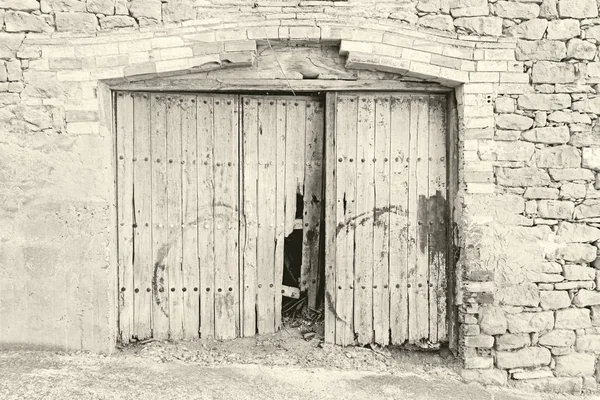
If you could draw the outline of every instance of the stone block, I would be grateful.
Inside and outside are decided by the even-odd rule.
[[[572,109],[575,111],[590,113],[596,113],[600,108],[600,96],[596,97],[589,97],[582,100],[577,101],[573,102]]]
[[[593,242],[600,239],[600,229],[581,223],[561,222],[556,232],[557,236],[563,241],[569,243],[580,243]]]
[[[578,307],[584,307],[600,305],[600,291],[593,291],[582,289],[574,296],[573,300],[573,304]],[[593,268],[588,268],[593,274],[595,278],[596,270]],[[588,267],[580,267],[582,268],[586,268]]]
[[[514,129],[512,128],[504,128],[498,124],[499,119],[504,119],[505,123],[512,124],[512,120],[511,116],[513,115],[530,119],[531,118],[526,117],[516,114],[512,114],[515,109],[515,100],[509,97],[497,97],[495,101],[495,107],[496,113],[506,113],[509,115],[501,114],[496,116],[496,124],[498,128],[503,129]],[[528,129],[527,127],[523,129]],[[528,126],[531,127],[532,125]],[[533,123],[533,121],[530,122]]]
[[[548,171],[553,180],[558,181],[592,181],[595,179],[594,174],[591,170],[587,169],[579,168],[572,168],[558,169],[550,168]]]
[[[454,19],[454,24],[457,28],[461,28],[470,33],[479,35],[498,36],[502,36],[502,18],[496,17],[481,16],[477,17],[463,17]]]
[[[558,219],[568,219],[572,218],[575,206],[572,202],[568,201],[550,200],[538,200],[538,212],[539,216],[543,218]]]
[[[555,372],[557,376],[568,376],[572,377],[577,376],[590,376],[594,374],[595,369],[596,357],[591,354],[574,353],[566,355],[555,357],[556,363]]]
[[[515,387],[521,390],[525,390],[533,392],[544,392],[567,393],[579,394],[582,390],[582,382],[581,378],[573,377],[555,377],[551,378],[534,379],[522,381],[515,381]]]
[[[571,96],[567,94],[524,94],[519,96],[518,101],[519,108],[520,107],[527,110],[543,110],[547,111],[564,109],[571,107]]]
[[[591,315],[592,325],[595,327],[599,327],[600,325],[600,306],[591,306]]]
[[[469,383],[472,382],[476,382],[485,385],[506,385],[507,381],[507,372],[496,369],[466,369],[461,372],[461,376],[465,382]]]
[[[492,348],[494,344],[494,337],[490,335],[479,335],[475,336],[468,336],[464,337],[464,343],[465,347],[476,348]]]
[[[548,23],[547,35],[547,39],[554,40],[567,40],[580,35],[580,24],[578,20],[572,19],[563,19],[561,20],[555,20]]]
[[[424,27],[446,31],[454,31],[454,25],[452,17],[448,15],[441,15],[429,14],[419,18],[418,24]]]
[[[596,54],[596,46],[592,43],[588,41],[583,40],[574,38],[570,40],[567,44],[567,58],[573,59],[584,60],[593,60]]]
[[[96,31],[97,23],[97,19],[95,15],[86,13],[57,12],[55,16],[56,22],[56,27],[57,31],[70,32],[80,32],[93,33]]]
[[[548,311],[542,312],[527,312],[507,315],[508,331],[511,333],[524,333],[541,332],[551,330],[554,326],[554,316],[552,312]]]
[[[18,11],[7,11],[4,18],[5,22],[5,30],[8,32],[40,32],[51,31],[52,29],[46,22],[45,17]]]
[[[584,352],[589,353],[600,354],[600,335],[586,335],[577,337],[576,348],[578,352]]]
[[[596,218],[600,217],[600,200],[586,200],[575,208],[574,215],[575,219]]]
[[[23,76],[21,62],[18,60],[11,60],[5,62],[5,65],[8,78],[9,81],[19,81],[23,79]]]
[[[0,0],[0,9],[16,10],[21,11],[28,11],[26,12],[36,11],[40,9],[40,5],[38,1],[34,0]]]
[[[467,369],[488,369],[493,368],[493,358],[487,357],[480,357],[474,356],[476,357],[466,357],[465,360],[464,367]],[[469,348],[465,349],[468,350]]]
[[[100,24],[101,28],[107,30],[119,28],[133,27],[137,26],[136,20],[128,16],[120,15],[115,16],[111,16],[105,17],[100,19]]]
[[[91,13],[102,14],[106,16],[114,15],[115,11],[115,0],[87,0],[86,5],[87,11]]]
[[[479,315],[479,320],[478,322],[481,329],[482,333],[489,335],[493,335],[502,334],[506,332],[507,328],[507,321],[504,312],[501,308],[492,306],[485,306],[480,309]]]
[[[540,10],[539,5],[534,3],[517,2],[501,1],[496,1],[494,9],[496,15],[503,18],[515,19],[525,19],[530,20],[538,17]]]
[[[550,127],[536,128],[523,132],[522,135],[523,140],[537,143],[554,144],[560,144],[567,143],[570,138],[570,132],[568,126],[558,126],[556,127]]]
[[[535,307],[539,306],[539,289],[535,283],[524,283],[520,284],[516,284],[507,286],[503,286],[498,288],[495,296],[497,300],[501,305],[512,306],[520,306]]]
[[[559,194],[559,190],[555,188],[547,187],[528,187],[524,193],[524,197],[528,199],[557,199]]]
[[[505,32],[506,35],[518,38],[532,40],[540,40],[543,36],[546,31],[548,23],[545,19],[531,19],[510,28]]]
[[[554,376],[550,369],[536,369],[534,370],[517,370],[516,372],[512,372],[511,375],[512,379],[519,380],[525,380],[534,379],[547,378],[554,377]]]
[[[577,19],[590,18],[594,18],[598,17],[598,5],[596,0],[559,0],[558,5],[558,11],[560,18],[573,18]]]
[[[41,0],[41,11],[44,13],[67,12],[86,12],[86,5],[85,1],[77,0]]]
[[[186,20],[196,19],[196,11],[194,7],[193,1],[189,0],[172,0],[166,3],[163,3],[162,8],[163,21],[168,22],[178,22]]]
[[[590,310],[586,309],[572,308],[564,309],[555,311],[555,329],[565,329],[569,330],[578,329],[584,329],[592,327],[590,316]]]
[[[580,199],[585,197],[587,193],[586,185],[582,184],[568,182],[561,185],[560,194],[560,198],[567,199]]]
[[[571,304],[571,300],[567,291],[561,291],[557,290],[555,291],[540,291],[540,306],[545,310],[555,310],[564,308],[568,308]]]
[[[595,148],[582,148],[582,167],[597,171],[600,171],[600,146]]]
[[[162,8],[162,4],[160,0],[132,0],[129,6],[129,9],[132,16],[137,19],[142,18],[160,21],[161,19]]]
[[[554,258],[572,262],[575,263],[588,263],[594,261],[596,258],[596,254],[597,252],[596,247],[586,244],[570,243],[568,244],[559,246],[554,253]]]
[[[533,119],[528,117],[517,114],[501,114],[496,117],[496,127],[500,129],[515,130],[525,130],[531,128],[533,125]]]
[[[537,166],[541,168],[548,168],[560,166],[564,168],[576,168],[582,166],[582,156],[579,150],[573,146],[565,145],[560,146],[548,147],[547,148],[541,149],[536,152]],[[599,162],[599,169],[600,167],[600,160]]]
[[[576,147],[600,147],[600,124],[596,124],[591,131],[580,132],[576,132],[572,134],[569,143],[570,144]]]
[[[530,347],[512,352],[497,352],[496,357],[496,364],[498,368],[503,369],[523,368],[543,366],[550,364],[551,358],[551,354],[548,349],[539,347]]]
[[[575,343],[576,337],[574,330],[553,330],[549,332],[540,336],[538,344],[545,346],[560,347],[570,347]]]
[[[593,289],[594,287],[594,282],[592,281],[586,280],[588,281],[565,281],[558,283],[554,284],[556,290],[564,290],[585,289]]]
[[[504,186],[514,187],[542,186],[548,184],[550,180],[547,172],[542,169],[531,167],[525,167],[521,168],[497,168],[496,175],[497,183]]]
[[[496,349],[500,351],[511,350],[522,348],[530,345],[531,343],[530,335],[527,332],[522,334],[506,334],[500,335],[496,337]]]
[[[535,145],[531,143],[516,141],[499,141],[487,140],[485,141],[481,140],[479,146],[479,156],[481,160],[504,161],[529,161],[532,157],[535,150]]]
[[[518,40],[516,50],[516,59],[520,61],[539,61],[543,60],[554,61],[560,61],[566,57],[566,46],[562,41],[542,40],[534,41],[522,40]]]
[[[559,83],[570,83],[574,82],[576,78],[575,73],[575,68],[574,64],[562,63],[546,61],[539,61],[534,64],[532,71],[532,83],[550,83],[554,84]]]

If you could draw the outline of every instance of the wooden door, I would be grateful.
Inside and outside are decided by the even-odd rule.
[[[232,94],[194,95],[118,92],[116,96],[116,129],[119,283],[119,323],[122,343],[149,338],[189,339],[200,336],[224,339],[277,331],[281,326],[282,287],[284,238],[300,225],[304,232],[301,288],[308,291],[309,305],[315,305],[319,280],[319,238],[322,201],[322,178],[323,108],[319,101],[309,97],[240,96]],[[298,225],[297,213],[297,195],[303,196],[303,215]]]
[[[343,345],[375,343],[383,345],[409,343],[438,343],[447,340],[446,303],[447,228],[446,157],[446,97],[442,95],[390,94],[365,94],[345,93],[329,95],[327,102],[328,112],[326,146],[326,307],[326,341]]]

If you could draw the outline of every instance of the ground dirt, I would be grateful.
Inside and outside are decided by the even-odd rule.
[[[11,349],[0,353],[0,399],[236,399],[320,399],[396,399],[419,400],[431,399],[508,400],[573,399],[578,397],[519,392],[511,389],[478,386],[461,382],[458,372],[459,363],[447,352],[406,351],[402,349],[342,347],[323,345],[317,329],[309,329],[305,326],[286,327],[279,333],[229,341],[201,340],[186,342],[153,341],[126,346],[111,355],[54,352]]]

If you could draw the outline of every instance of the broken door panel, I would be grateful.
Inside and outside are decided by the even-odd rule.
[[[345,93],[332,96],[328,103],[335,103],[335,115],[326,139],[336,144],[327,146],[327,187],[336,188],[329,191],[326,220],[328,234],[326,252],[327,267],[326,298],[328,302],[326,321],[336,327],[326,327],[327,340],[343,345],[374,342],[383,345],[408,341],[412,343],[437,343],[446,339],[445,303],[446,299],[446,235],[447,217],[446,200],[445,127],[446,97],[439,95],[388,94],[361,94]]]

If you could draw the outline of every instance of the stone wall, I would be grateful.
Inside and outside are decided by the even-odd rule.
[[[598,44],[600,40],[600,20],[596,0],[534,0],[494,1],[478,0],[306,1],[287,2],[215,0],[0,0],[0,177],[3,189],[0,222],[0,343],[111,351],[116,339],[116,282],[113,153],[107,80],[133,80],[251,64],[258,40],[339,43],[348,68],[390,72],[454,86],[459,107],[459,190],[456,213],[457,243],[457,298],[460,327],[460,354],[465,363],[464,379],[561,391],[596,390],[600,373],[600,283],[598,251],[600,236],[600,113]]]

